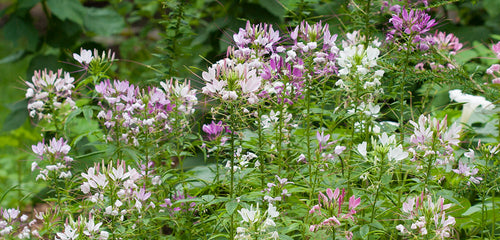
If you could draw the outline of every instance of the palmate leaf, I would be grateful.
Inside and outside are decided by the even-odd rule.
[[[68,19],[79,24],[79,25],[83,25],[83,17],[85,13],[85,7],[77,0],[47,0],[47,5],[55,16],[62,20]]]
[[[122,16],[115,11],[109,8],[87,8],[85,14],[84,21],[84,25],[87,30],[97,35],[106,36],[110,36],[121,32],[125,26],[125,22]]]

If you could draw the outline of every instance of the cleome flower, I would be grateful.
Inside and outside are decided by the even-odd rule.
[[[271,203],[269,203],[267,211],[261,214],[260,209],[258,203],[255,209],[251,205],[250,208],[251,209],[243,208],[237,211],[243,219],[240,223],[240,227],[237,227],[236,233],[237,231],[236,239],[279,239],[279,236],[276,230],[276,224],[274,220],[279,214],[276,207]]]
[[[257,93],[261,86],[262,78],[257,74],[257,70],[253,68],[247,63],[236,63],[233,59],[226,58],[217,62],[210,67],[207,72],[203,72],[202,75],[205,85],[202,89],[203,93],[212,97],[226,101],[234,101],[238,99],[242,99],[250,104],[254,104],[258,102]]]
[[[49,142],[49,144],[45,144],[44,141],[40,142],[36,145],[32,145],[32,151],[38,156],[38,160],[32,162],[31,169],[33,171],[38,170],[39,174],[37,175],[36,180],[41,179],[45,181],[52,179],[59,178],[68,178],[72,177],[71,166],[71,162],[73,162],[73,158],[67,155],[71,149],[71,148],[63,138],[58,139],[52,138]]]
[[[238,49],[234,51],[233,56],[238,59],[247,60],[261,58],[265,55],[274,54],[281,50],[276,48],[281,38],[278,30],[275,31],[271,25],[265,24],[257,24],[259,25],[251,24],[248,20],[245,28],[240,28],[238,32],[232,36],[235,44]]]
[[[318,204],[313,206],[309,212],[310,215],[317,216],[315,219],[321,219],[319,223],[310,226],[309,230],[313,232],[317,231],[323,228],[331,229],[342,225],[342,223],[347,221],[351,222],[355,221],[354,215],[357,213],[356,208],[360,205],[361,201],[360,197],[356,198],[353,194],[349,199],[347,208],[343,207],[345,200],[346,193],[344,188],[342,191],[337,187],[334,191],[329,188],[326,191],[326,195],[319,191],[318,198]],[[349,231],[345,231],[347,236],[351,235]]]
[[[445,210],[449,209],[453,205],[449,204],[444,204],[444,198],[440,197],[436,200],[438,201],[433,203],[431,195],[426,195],[422,192],[420,196],[410,198],[405,202],[403,204],[402,209],[402,213],[404,224],[399,224],[396,228],[403,236],[411,236],[417,238],[421,238],[438,239],[447,239],[452,237],[453,233],[452,228],[455,223],[455,218],[446,214]]]
[[[75,109],[77,107],[71,97],[74,86],[73,84],[74,80],[69,73],[63,72],[61,68],[56,72],[49,71],[45,70],[35,71],[31,82],[25,82],[28,87],[25,97],[29,99],[28,106],[29,114],[31,118],[45,119],[50,122],[53,120],[55,114],[67,115],[71,109]]]
[[[455,123],[448,127],[447,124],[447,117],[441,120],[428,116],[422,115],[418,119],[418,123],[410,120],[410,124],[414,127],[414,131],[410,138],[410,145],[409,152],[413,154],[413,158],[411,160],[417,163],[417,169],[422,169],[424,165],[422,161],[429,156],[435,156],[436,160],[433,164],[439,166],[454,162],[455,158],[453,147],[458,146],[459,142],[461,127],[459,124]]]
[[[126,81],[116,81],[105,80],[96,85],[95,90],[101,95],[102,99],[100,103],[101,109],[97,117],[103,120],[108,132],[107,141],[121,141],[136,146],[140,146],[144,134],[160,134],[164,135],[164,132],[181,132],[187,125],[185,118],[179,116],[189,115],[194,113],[194,106],[197,102],[196,94],[195,90],[191,90],[189,82],[181,83],[172,80],[166,83],[161,83],[163,89],[154,87],[146,89],[142,89]]]
[[[412,50],[415,48],[421,51],[425,51],[428,50],[431,43],[429,41],[426,37],[426,34],[438,23],[433,19],[431,19],[431,16],[421,10],[416,10],[412,9],[408,11],[408,9],[404,8],[399,11],[399,14],[393,14],[389,22],[391,24],[389,32],[388,31],[386,40],[400,41],[404,42],[410,40],[411,46],[404,46],[404,48],[409,48]]]

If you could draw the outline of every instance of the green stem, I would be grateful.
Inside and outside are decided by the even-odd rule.
[[[308,81],[306,81],[306,95],[305,99],[306,103],[306,139],[307,157],[308,165],[309,177],[309,181],[312,186],[310,194],[310,198],[311,200],[314,193],[314,186],[312,170],[312,166],[314,163],[314,165],[317,163],[312,161],[311,156],[311,141],[310,134],[311,130],[310,117],[310,94]]]
[[[400,83],[400,117],[399,121],[400,129],[400,143],[402,144],[404,141],[404,106],[404,99],[405,89],[406,77],[408,66],[410,52],[409,54],[408,46],[407,48],[405,58],[403,71],[402,80]]]
[[[335,240],[336,239],[336,235],[335,226],[332,226],[332,240]]]
[[[495,188],[493,188],[492,191],[492,212],[493,216],[492,219],[491,234],[491,238],[494,238],[495,236],[496,221],[496,217],[495,204]]]
[[[369,43],[370,37],[370,28],[369,26],[370,14],[371,0],[368,0],[367,3],[365,10],[365,26],[366,36],[365,49],[367,48]]]
[[[262,111],[260,104],[258,107],[258,137],[259,141],[258,158],[260,161],[260,166],[259,166],[261,174],[261,188],[264,189],[265,187],[264,162],[265,160],[263,156],[262,158],[263,152],[262,150],[263,146],[263,140],[262,125],[261,121]]]
[[[428,182],[430,178],[432,166],[435,161],[436,157],[437,157],[436,154],[433,154],[433,155],[429,157],[426,175],[425,183],[423,191],[424,190],[428,187]],[[436,133],[433,133],[432,151],[435,152],[436,152],[436,144],[437,138]]]
[[[381,179],[385,171],[384,170],[384,164],[385,154],[382,154],[380,162],[379,176],[378,176],[376,193],[372,207],[371,213],[372,213],[370,220],[370,224],[374,222],[373,221],[376,214],[375,207],[376,209],[376,205],[378,198],[378,196],[380,191],[381,183]],[[371,231],[371,225],[370,225],[369,230],[370,233]]]
[[[230,167],[230,201],[232,201],[234,197],[234,173],[235,151],[235,126],[234,115],[230,117],[230,136],[231,134],[230,142],[231,150],[230,154],[231,154],[230,158],[231,162]],[[230,220],[230,239],[234,239],[234,211],[231,215]],[[235,109],[233,105],[231,103],[230,107],[231,111],[229,112],[233,113]]]
[[[481,239],[484,239],[484,233],[483,229],[485,225],[485,210],[486,212],[485,205],[485,200],[486,194],[484,193],[482,197],[481,215]],[[495,224],[496,223],[492,224],[495,225]]]

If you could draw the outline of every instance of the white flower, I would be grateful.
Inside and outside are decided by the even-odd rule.
[[[57,238],[58,236],[60,240],[73,240],[78,238],[79,234],[77,234],[77,229],[73,229],[72,227],[67,224],[65,224],[65,228],[64,233],[57,233],[57,235],[56,239],[59,239]]]
[[[0,231],[0,235],[2,235],[2,236],[10,233],[13,229],[13,227],[11,226],[9,226],[4,228]]]
[[[90,218],[88,222],[85,225],[85,231],[83,233],[88,236],[91,236],[93,232],[98,232],[100,227],[102,224],[103,223],[99,223],[95,224],[93,218]]]
[[[360,154],[364,157],[368,156],[367,155],[367,149],[366,151],[367,143],[367,142],[363,141],[365,142],[363,142],[357,146],[357,149]]]
[[[475,96],[467,94],[462,93],[462,91],[457,89],[456,89],[454,90],[449,91],[449,96],[451,100],[456,102],[463,103],[464,103],[461,119],[462,124],[463,123],[467,123],[472,113],[477,107],[481,106],[483,109],[487,110],[491,110],[496,106],[489,101],[488,101],[483,97],[479,96]]]
[[[273,203],[269,203],[268,212],[268,216],[272,218],[274,218],[278,216],[279,216],[279,212],[275,209],[277,209],[276,207],[271,204]]]
[[[380,137],[379,135],[379,139],[382,145],[385,146],[389,145],[390,144],[395,143],[395,137],[397,136],[393,135],[389,137],[385,131]]]
[[[73,53],[73,58],[77,61],[83,64],[88,65],[91,61],[93,59],[92,52],[91,50],[81,49],[80,54],[80,55]]]
[[[409,154],[403,150],[402,146],[400,145],[395,148],[391,148],[388,153],[388,157],[390,161],[399,161],[404,159],[408,157]]]
[[[256,210],[253,210],[253,205],[252,205],[249,210],[245,208],[243,208],[240,210],[238,210],[238,212],[242,217],[244,222],[255,223],[258,219],[259,212],[258,205],[257,206]]]
[[[4,210],[3,212],[3,216],[5,220],[10,221],[16,219],[20,212],[19,210],[12,208],[10,209]]]

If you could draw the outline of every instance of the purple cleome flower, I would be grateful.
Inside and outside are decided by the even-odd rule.
[[[216,124],[213,120],[211,124],[204,124],[202,128],[203,131],[208,134],[208,137],[210,141],[212,141],[216,139],[217,137],[221,135],[225,127],[223,125],[222,121],[220,121],[217,123]]]
[[[397,14],[393,14],[392,18],[388,22],[392,24],[391,28],[387,34],[387,40],[396,40],[401,39],[404,41],[411,40],[411,44],[412,44],[420,50],[424,51],[428,50],[430,44],[425,35],[433,27],[438,23],[422,10],[417,10],[411,9],[409,12],[405,7]],[[410,50],[414,48],[410,46]]]

